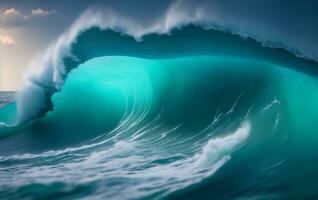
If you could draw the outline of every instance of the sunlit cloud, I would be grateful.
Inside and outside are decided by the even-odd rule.
[[[0,28],[0,45],[12,45],[16,44],[16,41],[15,40],[8,31]]]
[[[0,10],[0,25],[2,25],[4,27],[15,27],[23,25],[32,21],[33,18],[46,17],[57,13],[57,11],[53,9],[52,10],[48,10],[41,8],[35,8],[26,13],[27,12],[22,12],[22,11],[15,8],[6,8],[8,9],[4,9]]]
[[[11,36],[4,34],[0,33],[0,44],[5,45],[14,45],[16,43],[14,39],[14,38],[11,37]]]
[[[3,15],[7,17],[18,16],[22,16],[21,12],[18,10],[14,8],[8,8],[10,9],[6,9],[3,11]]]

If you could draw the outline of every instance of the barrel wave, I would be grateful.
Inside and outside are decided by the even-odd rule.
[[[297,56],[295,52],[279,45],[265,46],[257,40],[214,28],[209,28],[193,22],[177,23],[162,32],[154,29],[135,32],[115,26],[103,26],[95,21],[79,27],[88,18],[82,17],[71,31],[62,36],[54,47],[50,48],[42,60],[37,62],[43,70],[36,74],[31,74],[28,82],[16,101],[0,109],[0,199],[213,199],[303,199],[317,196],[317,160],[318,128],[315,122],[318,116],[318,64],[314,61]]]

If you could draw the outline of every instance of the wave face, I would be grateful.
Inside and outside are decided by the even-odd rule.
[[[63,199],[67,198],[118,199],[294,199],[312,198],[317,195],[317,180],[315,176],[318,166],[317,146],[318,142],[316,120],[318,116],[318,94],[317,63],[293,55],[287,50],[262,46],[259,42],[223,31],[180,23],[185,27],[172,29],[169,34],[147,32],[138,40],[138,35],[116,29],[105,29],[101,26],[92,26],[68,35],[73,40],[60,39],[55,49],[49,51],[43,62],[45,67],[38,75],[33,75],[16,103],[10,104],[0,109],[0,199]]]

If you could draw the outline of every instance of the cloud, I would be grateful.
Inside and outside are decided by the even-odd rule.
[[[21,12],[18,10],[14,8],[8,8],[10,9],[6,9],[3,11],[3,15],[6,17],[7,17],[22,16]]]
[[[13,45],[15,44],[15,40],[10,36],[5,34],[0,33],[0,44],[5,45]]]
[[[41,8],[36,8],[31,10],[27,13],[24,13],[19,10],[15,8],[8,8],[6,9],[0,9],[0,26],[8,28],[12,27],[16,27],[24,25],[27,23],[29,23],[33,18],[46,17],[57,13],[57,11],[52,9],[53,10],[48,10]]]
[[[56,10],[47,10],[40,8],[36,8],[38,9],[33,9],[31,12],[31,16],[46,16],[54,14],[58,13],[57,12]]]
[[[7,27],[13,27],[20,26],[20,25],[25,23],[26,19],[25,15],[23,15],[21,11],[15,8],[10,8],[6,9],[0,10],[0,26],[4,28]]]

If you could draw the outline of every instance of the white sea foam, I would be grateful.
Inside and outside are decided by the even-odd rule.
[[[212,164],[221,159],[229,160],[230,158],[230,154],[243,142],[247,139],[250,132],[251,127],[250,122],[246,121],[235,132],[224,137],[218,138],[213,138],[209,140],[207,144],[203,147],[202,153],[199,153],[195,156],[197,157],[196,161],[196,165],[201,166],[211,165]]]
[[[1,186],[17,186],[31,183],[30,180],[35,183],[44,184],[50,184],[55,182],[74,183],[86,183],[104,179],[107,183],[107,179],[141,180],[131,188],[135,192],[131,193],[138,196],[142,188],[152,188],[152,190],[163,190],[168,189],[172,191],[180,189],[197,182],[213,174],[230,160],[232,154],[242,146],[250,134],[251,124],[247,121],[242,123],[237,130],[222,137],[215,137],[208,139],[206,144],[202,145],[200,149],[196,149],[197,153],[186,155],[176,152],[173,154],[163,151],[157,152],[155,146],[149,145],[138,140],[129,141],[121,140],[109,145],[104,145],[98,148],[95,144],[94,151],[86,152],[87,147],[64,151],[53,152],[54,151],[31,155],[30,154],[11,156],[5,160],[0,159],[0,162],[5,161],[19,161],[14,165],[0,168]],[[179,157],[176,160],[156,165],[150,164],[159,160],[172,158]],[[5,174],[8,169],[17,172],[13,174]],[[54,162],[54,159],[64,159],[63,162]],[[67,154],[72,150],[72,156]],[[191,142],[186,142],[187,145],[191,145]],[[24,159],[28,160],[27,163],[22,160]],[[39,161],[40,165],[36,165]],[[125,195],[121,193],[117,195]]]

